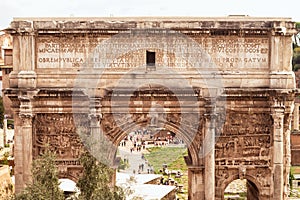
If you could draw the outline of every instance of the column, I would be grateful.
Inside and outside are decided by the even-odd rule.
[[[291,149],[290,136],[292,128],[291,129],[291,124],[293,113],[296,109],[295,107],[297,107],[297,111],[299,109],[299,105],[295,105],[293,101],[288,101],[290,102],[285,102],[285,107],[284,126],[284,136],[283,141],[284,139],[284,162],[285,166],[284,171],[284,198],[287,199],[289,194],[289,190],[290,186],[289,181],[290,168],[291,164]]]
[[[299,103],[295,103],[295,105],[293,115],[294,119],[293,117],[293,129],[295,130],[299,130]]]
[[[188,166],[188,199],[191,200],[203,200],[204,198],[204,193],[206,192],[204,186],[204,182],[203,173],[204,169],[203,166]]]
[[[15,193],[17,194],[21,192],[24,189],[25,185],[23,178],[23,143],[22,127],[22,121],[17,112],[14,115],[14,161],[15,167],[14,165],[15,183]]]
[[[27,96],[18,97],[21,99],[20,103],[20,107],[19,112],[16,112],[14,116],[15,124],[15,146],[14,150],[15,164],[15,180],[16,186],[15,184],[16,193],[20,192],[24,189],[26,185],[32,181],[31,171],[32,163],[32,154],[33,150],[32,143],[33,138],[32,135],[32,121],[33,117],[32,110],[32,106],[30,98]]]
[[[284,154],[284,147],[283,134],[284,122],[283,124],[284,114],[283,109],[278,108],[274,110],[272,116],[274,121],[273,128],[273,142],[274,146],[273,153],[273,199],[276,200],[282,200],[283,198],[284,190],[283,192],[284,186],[284,179],[283,168],[284,162],[283,158]]]
[[[115,157],[117,149],[109,139],[102,131],[100,127],[100,117],[98,113],[91,111],[91,114],[89,115],[90,119],[90,138],[91,140],[89,142],[90,152],[97,160],[98,161],[108,166],[109,167],[114,169],[114,171],[111,178],[111,186],[115,186],[116,182],[116,177],[117,167],[119,163],[115,163]]]
[[[211,113],[207,115],[206,116],[205,130],[204,137],[203,146],[205,173],[205,200],[211,200],[215,199],[215,114]]]
[[[285,163],[284,172],[284,194],[285,198],[287,198],[289,194],[289,178],[291,162],[291,153],[290,142],[291,124],[291,119],[292,113],[289,113],[288,118],[289,118],[288,120],[284,120],[284,165]]]
[[[32,179],[31,175],[32,159],[32,150],[33,152],[32,142],[33,138],[32,137],[32,116],[28,115],[21,115],[22,125],[22,140],[23,168],[23,179],[25,184],[26,184],[30,183]]]
[[[19,115],[15,114],[14,119],[15,126],[14,129],[14,161],[15,165],[14,169],[15,177],[15,192],[18,193],[22,191],[25,188],[26,184],[30,183],[32,179],[31,178],[32,156],[32,118],[31,116],[27,116]]]
[[[89,149],[90,153],[100,162],[106,164],[108,164],[106,159],[107,157],[105,150],[106,150],[105,146],[105,142],[101,141],[104,139],[101,134],[100,126],[96,115],[97,114],[93,113],[89,115],[90,121],[90,133],[86,136],[83,137],[88,137],[86,141],[85,139],[85,144]]]
[[[3,146],[5,146],[7,142],[6,143],[7,139],[7,117],[8,116],[4,115],[3,128]]]

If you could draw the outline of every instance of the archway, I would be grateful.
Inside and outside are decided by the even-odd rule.
[[[156,132],[150,127],[143,127],[130,132],[128,134],[120,143],[118,150],[117,157],[119,157],[120,163],[116,177],[116,184],[126,189],[130,186],[134,189],[138,186],[142,188],[147,186],[150,187],[157,188],[157,194],[161,197],[167,196],[182,199],[188,199],[188,168],[183,157],[188,157],[188,150],[182,139],[181,139],[172,132],[165,129]],[[144,198],[150,198],[145,190],[141,190],[137,192],[141,195],[144,194]],[[138,191],[132,191],[135,193]]]
[[[143,19],[137,18],[60,20],[62,19],[16,19],[8,30],[14,37],[14,68],[9,77],[10,87],[4,92],[12,101],[15,125],[15,156],[16,193],[20,192],[31,179],[30,169],[31,163],[42,150],[39,145],[48,141],[54,149],[60,153],[62,159],[57,161],[64,173],[77,174],[80,165],[77,161],[82,145],[76,134],[78,129],[91,129],[91,135],[99,134],[100,126],[106,124],[103,134],[116,145],[124,129],[146,121],[150,123],[152,118],[136,100],[136,106],[129,112],[120,105],[114,113],[108,105],[110,101],[105,92],[112,94],[121,101],[124,96],[131,95],[134,90],[144,84],[159,83],[170,88],[183,97],[195,97],[202,117],[206,117],[205,122],[194,122],[192,109],[187,108],[181,113],[177,111],[178,107],[172,107],[167,113],[165,127],[174,132],[178,131],[190,144],[190,155],[188,161],[191,199],[209,199],[215,195],[221,199],[226,185],[222,185],[227,178],[221,176],[217,170],[221,168],[231,176],[241,166],[246,166],[247,171],[245,179],[249,180],[257,186],[260,195],[264,195],[268,199],[281,199],[286,193],[288,184],[287,177],[289,166],[289,127],[295,93],[294,78],[290,65],[290,37],[293,32],[293,22],[287,19],[243,18],[163,18]],[[225,128],[213,127],[216,117],[213,111],[216,106],[214,97],[218,96],[217,89],[223,88],[224,83],[225,93],[220,97],[226,104]],[[203,159],[196,158],[205,135],[212,135],[212,140],[217,133],[221,134],[213,152]],[[186,113],[187,117],[180,127],[176,121],[178,114]],[[205,128],[196,127],[197,137],[189,135],[196,130],[193,124],[204,124]],[[124,117],[114,122],[112,114]],[[191,89],[198,88],[197,92],[189,93],[187,86]],[[114,87],[121,87],[120,91],[112,92]],[[169,95],[163,91],[160,99]],[[115,158],[115,151],[109,151],[110,155]],[[218,66],[214,68],[211,62],[216,62]],[[158,65],[154,71],[153,62]],[[128,34],[123,30],[132,30]],[[78,116],[79,120],[73,120]]]
[[[165,128],[163,130],[170,132],[182,141],[186,146],[188,150],[188,155],[190,156],[186,159],[190,160],[191,164],[200,162],[199,157],[199,148],[196,147],[194,143],[194,139],[197,139],[195,135],[195,138],[190,138],[188,134],[189,133],[182,132],[182,130],[179,130],[177,126],[174,124],[169,122],[165,124]],[[114,145],[115,144],[119,145],[122,141],[123,139],[127,137],[129,133],[135,132],[137,130],[141,127],[147,127],[147,121],[146,121],[135,124],[128,124],[128,127],[123,129],[123,130],[125,130],[118,134],[118,138],[114,141]],[[157,131],[156,134],[158,133]]]
[[[226,189],[224,191],[224,199],[227,200],[233,199],[246,200],[259,200],[259,191],[257,187],[252,181],[245,179],[236,179],[227,185]]]
[[[73,180],[66,178],[60,178],[59,181],[59,187],[64,193],[64,195],[66,199],[72,199],[72,196],[75,196],[79,191],[79,190],[76,186],[76,182],[73,181]]]
[[[246,179],[240,180],[242,179],[237,179],[229,183],[224,192],[224,199],[227,200],[236,198],[237,199],[243,200],[247,199],[247,181]]]
[[[189,191],[190,199],[203,198],[205,193],[206,198],[214,195],[214,188],[208,185],[214,185],[214,153],[213,146],[215,132],[212,127],[213,121],[209,119],[214,116],[217,107],[223,107],[222,112],[226,112],[224,100],[227,96],[222,96],[222,100],[218,101],[223,89],[222,77],[212,59],[199,43],[186,35],[173,30],[158,29],[154,30],[136,29],[120,33],[98,44],[88,60],[98,60],[102,62],[92,63],[88,62],[82,65],[74,82],[75,93],[82,91],[89,98],[85,99],[87,106],[79,107],[75,99],[73,111],[90,113],[94,118],[99,117],[103,134],[116,148],[129,130],[138,124],[149,123],[159,123],[164,128],[181,136],[183,141],[187,144],[189,153],[185,160],[188,166]],[[162,110],[151,114],[152,105],[158,105]],[[112,148],[107,154],[110,159],[116,155],[116,149]],[[87,74],[93,74],[97,81],[85,78]],[[108,82],[105,77],[110,76],[113,72],[115,77]],[[123,73],[114,73],[114,70],[121,67]],[[210,180],[204,183],[203,179]],[[116,43],[119,47],[115,48]],[[206,147],[204,144],[206,139]]]
[[[245,200],[247,199],[254,200],[258,200],[262,198],[261,193],[261,186],[259,182],[253,177],[250,175],[244,175],[240,173],[230,176],[226,179],[224,181],[221,185],[221,187],[217,187],[219,191],[217,194],[216,199],[226,199],[224,200],[237,199]],[[221,194],[220,196],[218,195]]]
[[[172,95],[172,92],[161,87],[157,88],[152,87],[150,88],[143,88],[132,95],[135,97],[130,99],[130,113],[108,113],[104,115],[101,122],[102,130],[108,130],[107,135],[112,135],[113,133],[112,141],[115,146],[119,146],[123,139],[126,138],[128,134],[137,130],[151,129],[153,134],[159,130],[163,130],[171,133],[175,135],[186,144],[188,153],[184,159],[188,168],[188,182],[193,181],[192,177],[196,172],[191,170],[189,166],[198,166],[203,162],[200,156],[201,138],[201,131],[203,127],[203,117],[199,116],[199,110],[196,114],[192,112],[183,114],[175,107],[179,107],[178,99]],[[190,194],[193,191],[192,184],[188,184],[188,190]],[[202,172],[197,171],[198,176],[202,176]],[[153,95],[151,99],[147,98],[149,94]],[[105,106],[105,102],[110,100],[103,99]],[[135,106],[137,101],[139,106]],[[135,169],[137,174],[138,170],[139,169]],[[142,107],[142,111],[138,112]],[[111,127],[108,129],[104,128],[106,127]],[[158,110],[153,110],[154,107]],[[153,104],[154,101],[157,104]],[[171,110],[167,110],[171,107]],[[190,126],[191,123],[194,126]]]

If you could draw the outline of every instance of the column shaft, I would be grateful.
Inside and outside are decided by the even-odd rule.
[[[23,164],[24,180],[25,184],[26,184],[30,183],[32,179],[31,176],[32,158],[32,153],[33,149],[32,144],[32,118],[28,116],[22,118],[23,122],[22,130],[23,140],[22,139],[23,145],[22,144],[23,150]]]
[[[206,119],[205,133],[204,144],[203,142],[204,148],[204,152],[205,160],[204,158],[205,166],[205,200],[211,200],[215,199],[215,147],[214,149],[215,141],[215,121],[214,116],[211,116]]]
[[[15,193],[17,194],[19,193],[24,189],[25,185],[23,178],[23,137],[21,129],[22,129],[21,123],[21,119],[20,119],[18,114],[15,114],[14,117],[14,161],[15,167],[14,165],[15,183]]]
[[[293,129],[295,130],[299,130],[299,103],[295,103],[294,111],[293,116],[294,117],[293,120]]]
[[[273,186],[274,186],[273,191],[273,199],[276,200],[282,200],[284,191],[283,190],[284,183],[283,168],[284,162],[283,158],[284,154],[283,133],[283,129],[284,125],[283,121],[284,117],[283,112],[281,109],[280,111],[276,111],[273,115],[274,122],[273,129],[273,141],[274,145],[273,158],[273,175],[274,179]]]
[[[188,199],[191,200],[201,200],[205,199],[204,195],[206,191],[205,190],[204,186],[203,173],[203,167],[189,166],[188,167],[188,184],[189,194]]]

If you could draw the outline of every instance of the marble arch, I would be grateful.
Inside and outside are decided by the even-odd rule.
[[[88,132],[94,136],[101,132],[111,143],[116,144],[121,137],[123,132],[138,124],[150,123],[151,119],[149,112],[152,100],[146,95],[154,94],[152,99],[163,106],[165,118],[158,120],[159,124],[184,136],[191,145],[191,160],[187,160],[189,175],[189,200],[210,199],[223,199],[222,195],[229,176],[234,178],[244,169],[244,177],[254,183],[259,192],[258,199],[287,199],[288,179],[290,164],[290,145],[291,116],[294,107],[295,85],[294,75],[291,68],[291,36],[295,31],[295,23],[288,18],[263,18],[243,16],[232,16],[221,18],[182,17],[116,18],[15,18],[5,31],[13,35],[13,70],[10,74],[10,86],[4,92],[12,101],[15,124],[15,164],[16,192],[20,192],[31,179],[30,170],[31,163],[43,150],[43,143],[51,142],[51,148],[57,152],[57,164],[62,177],[79,177],[81,168],[77,160],[83,145],[78,132]],[[145,83],[145,79],[148,84],[156,83],[168,86],[178,99],[165,90],[139,88],[136,96],[132,95],[136,89],[134,83]],[[155,68],[146,65],[146,50],[155,52]],[[150,38],[148,42],[136,37],[137,30],[147,30]],[[195,103],[185,107],[177,102],[189,102],[196,98]],[[129,37],[122,37],[123,32],[132,32]],[[116,39],[114,43],[105,43],[111,38]],[[129,118],[133,123],[123,123]],[[171,37],[178,33],[183,37]],[[181,38],[187,38],[188,42],[184,42]],[[115,154],[111,152],[110,157],[114,158]],[[161,34],[160,30],[168,30]],[[182,41],[182,49],[178,44]],[[157,112],[159,117],[163,112]],[[78,76],[81,81],[78,85]],[[137,45],[132,48],[132,43]]]

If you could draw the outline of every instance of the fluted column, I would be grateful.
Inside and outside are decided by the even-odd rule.
[[[20,115],[15,115],[14,120],[15,125],[14,134],[14,142],[15,140],[14,149],[14,161],[15,165],[14,169],[15,175],[15,188],[16,194],[20,192],[25,188],[26,184],[30,183],[32,179],[31,177],[32,157],[32,148],[33,150],[32,143],[32,117],[31,115],[27,115],[19,114]]]
[[[284,163],[284,145],[283,136],[284,120],[284,114],[283,109],[279,108],[275,108],[272,115],[274,121],[273,128],[273,142],[274,146],[273,151],[273,197],[274,200],[282,200],[283,198],[284,190],[283,192],[284,186],[284,177],[283,173]]]
[[[15,186],[15,191],[16,193],[20,193],[25,186],[25,184],[23,178],[23,142],[22,125],[22,121],[18,114],[15,114],[14,117],[14,164]]]
[[[15,189],[16,193],[22,191],[27,184],[31,183],[32,177],[31,171],[33,155],[32,156],[33,148],[32,142],[33,138],[33,128],[32,130],[33,122],[33,118],[34,116],[32,102],[37,91],[32,91],[25,94],[19,96],[20,107],[16,110],[14,115],[15,129],[14,137],[15,141],[14,147],[15,167],[15,184],[16,182]]]
[[[32,137],[32,116],[28,115],[22,115],[20,116],[23,122],[22,129],[23,141],[22,139],[23,155],[23,170],[24,174],[23,176],[25,184],[26,184],[30,183],[32,179],[31,175],[32,159],[32,149],[33,151],[32,142],[33,138]]]

